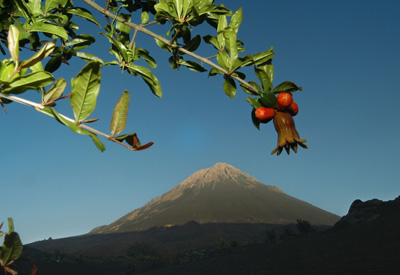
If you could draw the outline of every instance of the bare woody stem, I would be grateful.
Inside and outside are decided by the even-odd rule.
[[[244,80],[239,77],[232,75],[226,70],[208,59],[200,56],[177,45],[172,43],[171,41],[147,29],[140,25],[130,22],[129,22],[122,18],[110,12],[93,1],[89,0],[82,0],[87,4],[99,12],[106,16],[113,18],[118,21],[136,30],[146,34],[154,38],[159,40],[172,48],[175,48],[180,51],[216,69],[217,69],[246,86],[253,91],[258,92],[256,88],[254,88],[251,84]]]
[[[41,110],[45,108],[47,106],[44,106],[38,103],[27,100],[26,99],[10,95],[6,95],[2,93],[0,93],[0,99],[3,98],[19,103],[25,105],[35,108],[37,110]],[[79,127],[83,128],[93,133],[97,134],[106,138],[123,146],[131,150],[133,148],[117,140],[111,136],[104,133],[95,129],[84,124],[80,124]],[[60,116],[69,121],[75,123],[75,120],[72,119],[62,114],[59,114]]]

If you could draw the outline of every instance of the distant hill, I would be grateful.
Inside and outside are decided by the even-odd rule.
[[[193,174],[181,183],[162,195],[155,198],[142,207],[131,212],[108,225],[98,227],[92,230],[89,234],[104,234],[146,230],[153,227],[168,227],[176,225],[182,225],[193,220],[200,224],[211,223],[248,223],[284,224],[295,223],[297,219],[307,220],[315,225],[333,225],[340,217],[310,204],[290,196],[277,187],[265,185],[254,178],[228,164],[218,163],[212,167],[201,170]]]

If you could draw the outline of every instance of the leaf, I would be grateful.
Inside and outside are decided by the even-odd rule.
[[[10,25],[7,39],[8,47],[12,60],[16,63],[16,67],[20,66],[19,65],[19,32],[18,28],[14,25]]]
[[[258,67],[254,67],[257,78],[259,79],[262,85],[264,91],[271,91],[273,86],[272,87],[272,83],[268,76],[268,75],[265,71]]]
[[[31,89],[38,89],[38,88],[46,86],[50,84],[54,81],[54,77],[48,72],[43,71],[41,72],[35,72],[16,78],[12,80],[12,82],[7,83],[6,87],[2,89],[4,93],[8,93],[19,94]]]
[[[149,18],[149,13],[147,11],[143,11],[141,14],[141,23],[144,24],[148,22]]]
[[[130,64],[128,67],[131,71],[132,69],[134,73],[138,73],[146,83],[149,87],[153,93],[155,95],[160,98],[162,97],[162,91],[161,86],[156,76],[148,69],[144,67],[133,64]]]
[[[31,14],[35,17],[36,17],[42,13],[41,8],[41,0],[30,0],[28,3],[27,7],[30,13]]]
[[[276,103],[277,101],[276,97],[272,92],[268,91],[263,91],[261,94],[261,99],[260,97],[261,102],[265,107],[274,108],[276,107]]]
[[[140,48],[136,48],[137,54],[139,57],[144,59],[148,65],[152,68],[156,68],[157,66],[157,64],[155,60],[150,56],[148,51],[146,49]]]
[[[164,50],[172,53],[173,51],[171,47],[165,43],[160,40],[156,38],[155,39],[156,43],[158,46]]]
[[[112,45],[117,49],[118,53],[118,55],[120,55],[125,62],[130,62],[131,60],[128,55],[128,50],[124,44],[117,40],[113,38],[110,34],[101,32],[103,33],[98,33],[100,34],[107,37]],[[122,59],[121,58],[117,56],[118,59]]]
[[[20,68],[27,68],[32,66],[44,59],[48,56],[53,52],[55,48],[55,44],[51,42],[49,42],[45,44],[43,48],[40,49],[37,53],[33,55],[30,59],[22,61],[20,66],[22,67]]]
[[[101,25],[93,15],[87,9],[83,8],[74,7],[67,10],[67,13],[76,15],[87,20],[92,22],[99,26],[101,29]]]
[[[223,84],[223,89],[226,95],[230,97],[232,100],[236,94],[236,85],[234,81],[231,77],[225,77],[225,80]]]
[[[274,56],[273,47],[272,47],[267,51],[263,51],[265,52],[258,53],[253,56],[253,58],[255,65],[262,65],[272,60]]]
[[[62,62],[62,57],[63,57],[61,53],[56,53],[58,54],[54,54],[47,63],[45,67],[45,71],[47,71],[51,73],[57,70],[60,66]]]
[[[219,51],[217,55],[217,61],[219,65],[223,68],[227,70],[229,70],[230,66],[230,59],[229,55],[225,52],[221,51]]]
[[[18,233],[14,232],[10,232],[10,233],[5,235],[4,240],[3,246],[1,248],[1,252],[2,252],[0,260],[1,260],[4,265],[10,263],[8,262],[14,261],[18,259],[22,252],[23,246],[19,236]]]
[[[65,79],[61,78],[54,83],[54,84],[43,97],[42,104],[45,104],[58,98],[62,95],[66,87],[67,83]]]
[[[262,106],[262,105],[259,100],[259,98],[256,98],[248,97],[247,96],[246,101],[250,103],[251,106],[255,109],[256,109]]]
[[[199,64],[194,61],[183,61],[179,63],[181,64],[180,65],[186,66],[189,69],[196,72],[203,72],[208,71],[205,69]]]
[[[92,54],[84,52],[78,51],[80,52],[76,52],[75,55],[76,56],[88,62],[93,61],[97,62],[103,65],[104,63],[104,61],[98,57]],[[118,65],[119,65],[118,61],[117,64]]]
[[[257,89],[258,92],[255,91],[246,86],[247,85],[241,84],[240,86],[243,90],[245,92],[248,94],[253,95],[259,95],[260,92],[261,94],[262,89],[257,83],[253,81],[252,81],[247,82],[253,86],[253,87]]]
[[[240,25],[242,22],[243,17],[242,12],[242,8],[240,8],[232,15],[231,20],[229,26],[231,28],[237,33]]]
[[[111,134],[112,136],[120,134],[125,128],[126,126],[127,116],[129,104],[130,96],[128,91],[126,90],[125,89],[121,97],[115,106],[112,117],[110,129],[111,129]]]
[[[114,138],[119,141],[121,141],[119,142],[126,141],[131,147],[132,145],[132,149],[136,151],[140,151],[146,149],[150,147],[155,143],[151,142],[150,142],[144,145],[141,145],[136,133],[132,133],[130,134],[122,135]]]
[[[51,24],[39,21],[32,24],[29,31],[32,32],[42,32],[52,34],[60,37],[64,39],[64,40],[68,40],[68,35],[64,28]]]
[[[253,125],[259,130],[260,130],[260,121],[255,115],[255,109],[252,109],[251,116]]]
[[[45,5],[45,7],[44,12],[47,13],[58,6],[63,4],[64,1],[62,0],[46,0]]]
[[[196,50],[197,50],[201,43],[201,37],[202,36],[198,35],[196,36],[191,40],[187,43],[185,44],[183,48],[184,48],[189,51],[194,52]]]
[[[65,43],[65,46],[68,47],[73,46],[74,48],[77,47],[88,46],[93,43],[95,42],[95,38],[91,35],[85,34],[81,34],[74,37],[69,41]]]
[[[86,119],[93,111],[95,109],[97,98],[100,88],[101,73],[100,66],[99,62],[89,62],[77,75],[75,79],[72,82],[70,102],[77,123],[79,123]]]
[[[208,44],[209,44],[213,45],[215,49],[219,50],[220,48],[220,46],[216,37],[209,35],[207,35],[203,37],[203,40]]]
[[[287,92],[295,92],[298,90],[302,91],[302,87],[297,86],[296,84],[290,81],[285,81],[274,88],[272,92],[274,93]]]
[[[93,141],[96,146],[101,152],[105,151],[105,147],[104,145],[99,139],[96,134],[81,128],[79,126],[63,117],[63,116],[57,113],[53,108],[49,107],[46,107],[41,110],[37,110],[48,115],[55,118],[57,121],[66,126],[75,133],[83,135],[87,135],[91,137]]]
[[[238,50],[236,40],[236,33],[230,28],[224,31],[224,39],[225,37],[227,51],[229,52],[230,56],[230,64],[233,64],[234,60],[236,60],[238,57]],[[232,69],[232,65],[231,65],[229,69]]]

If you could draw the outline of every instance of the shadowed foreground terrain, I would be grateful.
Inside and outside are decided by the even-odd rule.
[[[244,246],[233,247],[220,253],[216,253],[202,259],[191,259],[185,263],[176,264],[164,262],[153,263],[149,261],[147,265],[136,268],[114,262],[93,263],[75,262],[55,263],[35,262],[38,267],[38,275],[49,274],[117,274],[242,274],[400,274],[400,197],[392,201],[385,202],[374,200],[363,202],[356,200],[350,208],[349,213],[336,223],[334,227],[326,231],[307,234],[290,235],[283,240],[267,241]],[[21,274],[27,274],[33,262],[24,262],[20,261],[17,267]]]

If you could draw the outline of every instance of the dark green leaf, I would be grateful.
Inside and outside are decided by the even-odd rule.
[[[130,96],[127,90],[124,90],[124,91],[121,97],[115,106],[113,113],[110,127],[111,131],[111,135],[117,135],[121,133],[125,128],[126,126],[127,116],[129,104]]]
[[[255,65],[263,65],[269,62],[273,59],[275,52],[274,54],[273,49],[271,46],[270,50],[259,53],[254,55],[253,58]]]
[[[256,98],[248,97],[247,96],[246,101],[250,103],[251,106],[255,109],[256,109],[262,106],[262,105],[259,100],[259,98]]]
[[[60,66],[62,62],[62,54],[60,53],[56,53],[58,54],[53,55],[47,63],[45,67],[45,71],[47,71],[51,73],[57,70]]]
[[[88,62],[95,61],[93,62],[97,62],[103,65],[104,63],[104,61],[98,57],[92,54],[84,52],[78,51],[80,52],[76,52],[75,55],[76,56]],[[117,64],[118,65],[119,65],[118,61]]]
[[[268,76],[267,72],[266,72],[260,68],[259,67],[255,67],[255,72],[257,77],[260,81],[262,85],[264,91],[271,91],[272,89],[272,83]]]
[[[190,41],[190,42],[185,44],[184,47],[186,49],[189,51],[194,52],[199,46],[201,42],[201,37],[202,36],[198,35],[196,36],[191,40]]]
[[[226,95],[230,97],[232,100],[236,94],[236,85],[234,79],[233,79],[230,77],[225,77],[225,80],[223,84],[223,89]]]
[[[67,10],[67,13],[76,15],[80,17],[85,19],[94,23],[100,27],[101,27],[101,25],[93,15],[87,9],[75,7],[76,8],[71,8]]]
[[[162,94],[162,91],[161,86],[156,76],[148,69],[144,67],[132,64],[131,63],[128,67],[136,73],[139,74],[146,83],[150,88],[154,95],[161,98]]]
[[[219,50],[221,48],[216,37],[209,35],[207,35],[203,37],[203,40],[208,44],[209,44],[213,45],[215,49]]]
[[[252,121],[254,126],[259,130],[260,130],[260,121],[255,115],[255,109],[252,109],[251,114]]]
[[[295,92],[298,90],[302,91],[302,87],[297,86],[296,84],[290,81],[285,81],[274,88],[272,92],[274,93],[287,92]]]
[[[274,108],[276,107],[276,104],[277,100],[275,94],[272,94],[274,93],[267,91],[269,92],[263,91],[261,94],[261,99],[260,99],[262,103],[265,107]]]
[[[172,53],[173,51],[171,47],[160,40],[156,38],[155,37],[156,44],[161,48],[164,50]]]
[[[258,92],[257,92],[243,84],[241,84],[241,87],[245,93],[246,92],[247,94],[254,95],[259,95],[261,93],[262,89],[257,83],[253,81],[249,81],[249,85],[250,84],[255,88],[256,88]]]
[[[20,239],[18,234],[15,232],[9,232],[11,233],[5,235],[4,240],[3,246],[1,248],[1,257],[0,259],[4,265],[12,261],[14,261],[18,259],[22,252],[23,246]]]
[[[189,69],[196,72],[203,72],[208,71],[205,69],[199,64],[194,61],[183,61],[179,63],[181,64],[180,65],[186,66]]]

